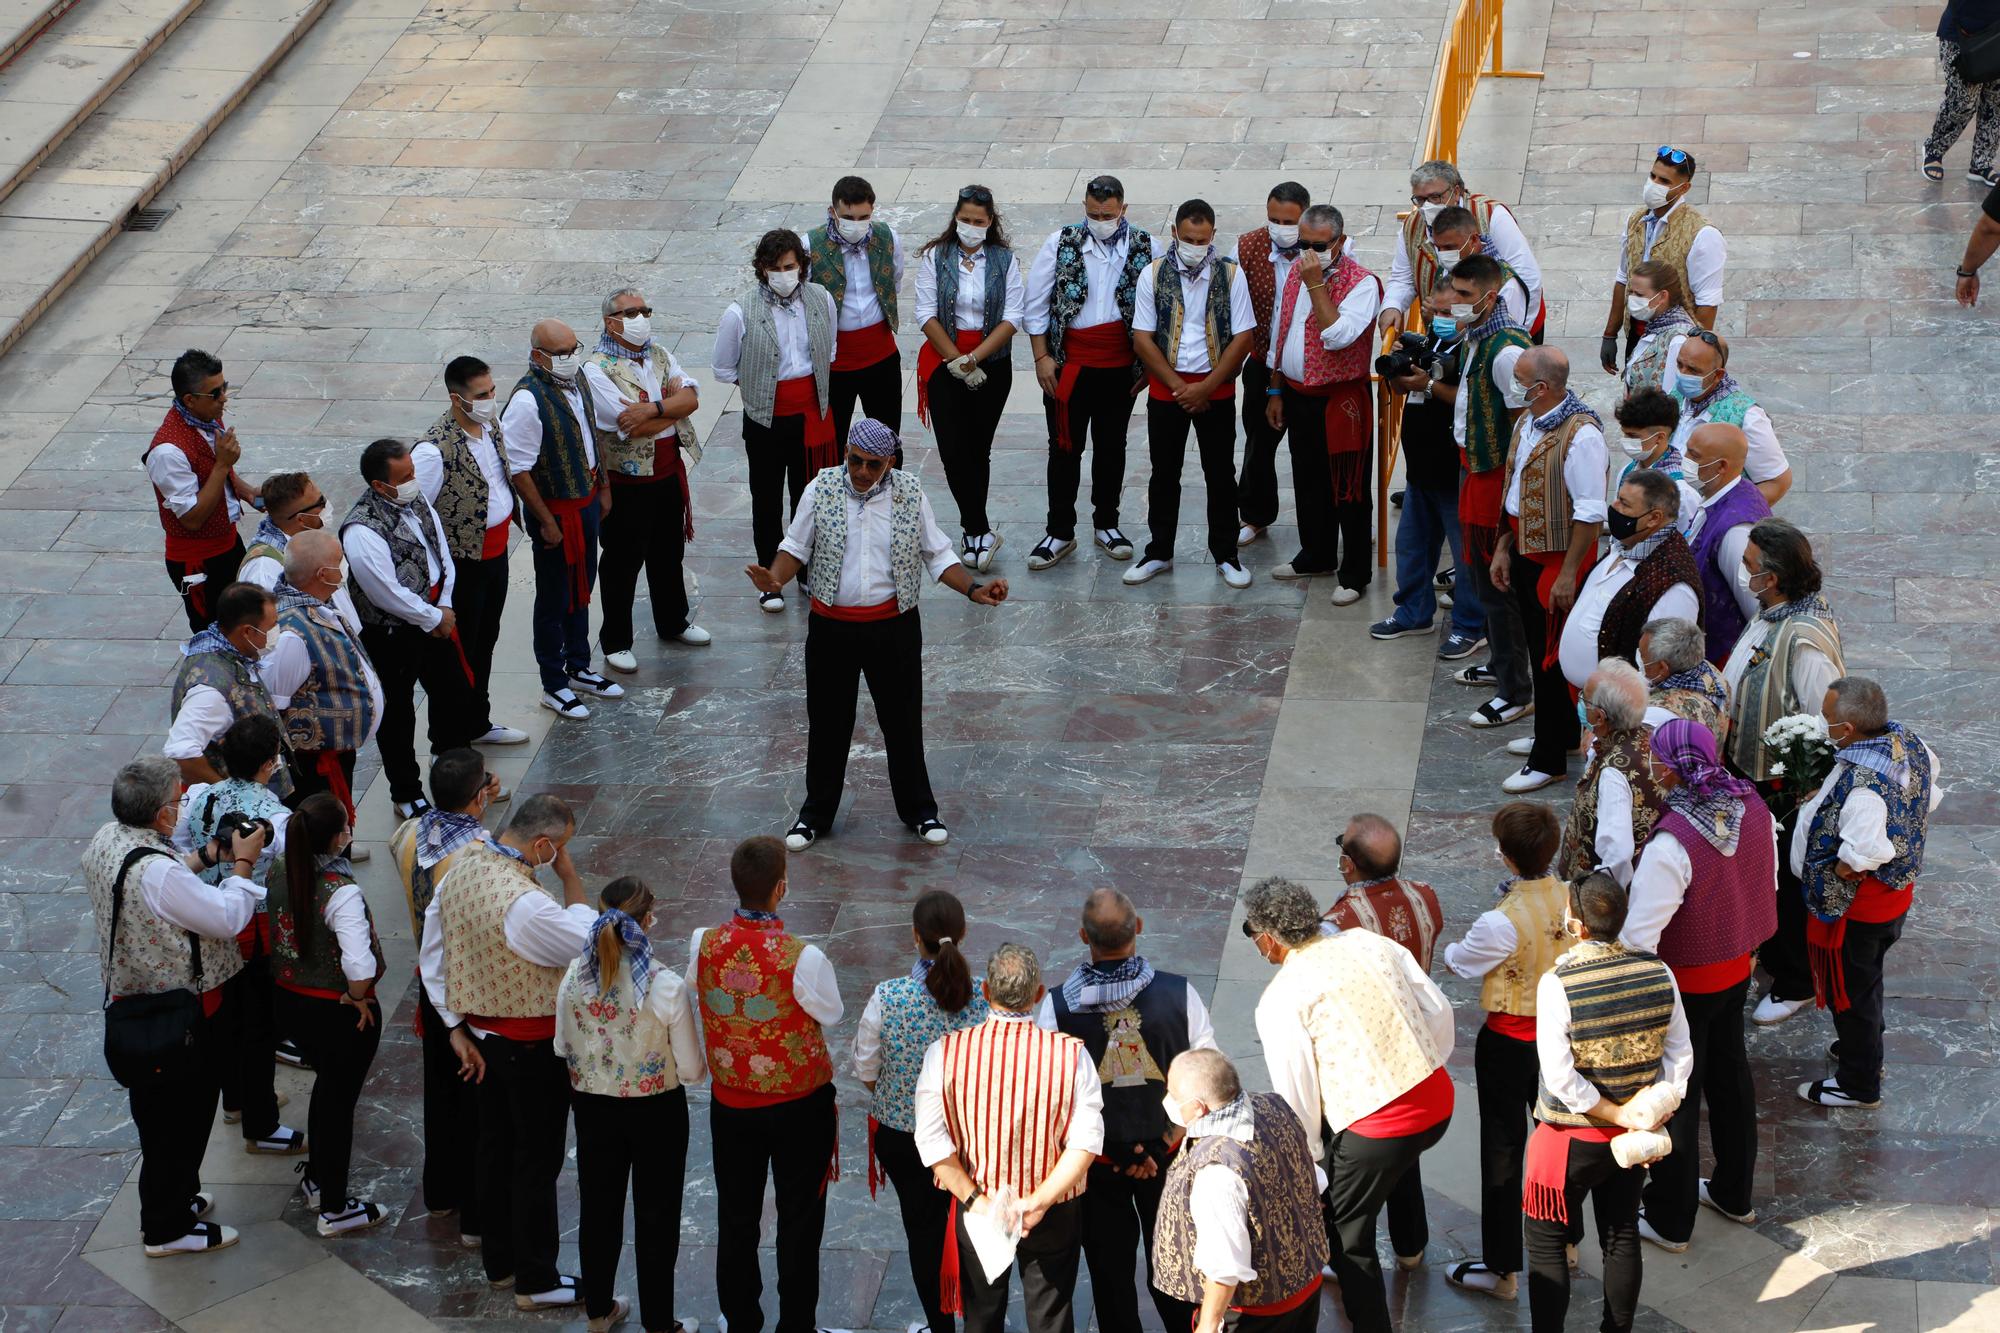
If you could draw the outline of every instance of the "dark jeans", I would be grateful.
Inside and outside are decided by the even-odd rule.
[[[855,727],[859,685],[865,675],[882,732],[891,789],[899,819],[912,827],[938,815],[922,743],[922,629],[918,607],[890,619],[874,621],[842,621],[818,614],[810,615],[804,652],[809,727],[805,799],[799,818],[820,833],[829,832],[839,808]]]
[[[1043,1219],[1018,1245],[1014,1267],[1021,1272],[1026,1333],[1074,1333],[1075,1323],[1072,1301],[1078,1272],[1082,1226],[1082,1199],[1074,1199],[1050,1207]],[[1004,1272],[997,1282],[989,1283],[964,1226],[962,1215],[954,1231],[958,1248],[965,1333],[1003,1333],[1006,1326],[1010,1274]]]
[[[1393,1138],[1374,1139],[1348,1131],[1335,1135],[1329,1155],[1328,1188],[1322,1201],[1332,1266],[1340,1287],[1344,1309],[1355,1333],[1389,1333],[1391,1322],[1376,1244],[1378,1215],[1404,1176],[1424,1152],[1442,1139],[1449,1125],[1449,1118],[1417,1134]]]
[[[908,1261],[911,1275],[930,1333],[955,1333],[955,1318],[941,1309],[940,1274],[943,1249],[950,1224],[950,1196],[935,1185],[931,1170],[923,1165],[914,1143],[914,1134],[883,1125],[875,1131],[875,1157],[895,1190],[908,1246]]]
[[[760,1302],[763,1286],[757,1258],[766,1180],[774,1189],[777,1226],[775,1244],[779,1307],[777,1333],[814,1333],[820,1284],[820,1252],[826,1216],[826,1187],[837,1144],[835,1089],[829,1083],[802,1098],[762,1107],[738,1108],[712,1100],[710,1117],[717,1206],[716,1288],[719,1308],[732,1333],[760,1333],[765,1321]]]
[[[1529,1292],[1533,1333],[1563,1333],[1570,1295],[1571,1278],[1565,1248],[1572,1228],[1580,1224],[1583,1198],[1591,1197],[1604,1265],[1604,1309],[1599,1333],[1625,1333],[1632,1328],[1642,1277],[1638,1214],[1644,1169],[1618,1167],[1608,1144],[1576,1139],[1568,1147],[1566,1199],[1570,1224],[1525,1217],[1524,1226],[1529,1263]]]
[[[588,669],[591,660],[588,604],[572,607],[574,576],[561,546],[548,546],[537,535],[530,535],[536,589],[531,613],[533,649],[543,690],[552,693],[567,687],[570,673]],[[601,509],[594,497],[580,512],[583,531],[583,558],[586,587],[594,587],[596,583]]]
[[[1485,636],[1486,618],[1473,572],[1465,558],[1457,510],[1457,487],[1434,489],[1407,486],[1395,538],[1397,584],[1394,600],[1397,610],[1392,619],[1409,629],[1432,625],[1437,609],[1434,578],[1440,551],[1448,544],[1455,567],[1453,599],[1449,620],[1452,632],[1474,638]]]
[[[1012,370],[1008,349],[1003,348],[980,365],[988,377],[980,389],[971,389],[941,366],[933,372],[927,389],[932,429],[949,488],[958,509],[961,532],[974,537],[992,532],[987,507],[990,483],[993,440],[1011,389]]]
[[[246,549],[239,535],[229,550],[200,563],[185,563],[166,558],[165,567],[176,593],[180,595],[191,631],[197,633],[215,620],[215,600],[223,588],[236,580]],[[187,579],[195,574],[205,575],[204,581],[191,587],[187,586]]]
[[[1745,1006],[1750,983],[1749,978],[1722,992],[1681,995],[1692,1047],[1692,1065],[1685,1096],[1667,1128],[1673,1143],[1673,1153],[1650,1167],[1642,1201],[1648,1222],[1669,1241],[1685,1241],[1692,1237],[1698,1205],[1702,1101],[1707,1103],[1709,1137],[1716,1162],[1709,1189],[1718,1206],[1738,1215],[1750,1212],[1753,1175],[1757,1153],[1757,1114],[1754,1086],[1745,1043]]]
[[[1496,677],[1495,695],[1511,702],[1527,702],[1533,696],[1533,673],[1520,611],[1511,593],[1503,593],[1492,583],[1489,561],[1469,555],[1464,564],[1470,566],[1475,596],[1484,614],[1486,635],[1489,641],[1487,665]]]
[[[1061,406],[1053,397],[1042,395],[1049,436],[1047,474],[1049,509],[1046,531],[1060,539],[1074,540],[1076,529],[1076,506],[1087,434],[1092,454],[1092,528],[1103,529],[1119,527],[1121,493],[1126,469],[1133,375],[1131,367],[1084,367],[1079,369],[1068,406],[1070,449],[1064,449],[1057,443]]]
[[[142,1236],[145,1244],[162,1245],[187,1235],[195,1219],[190,1205],[200,1189],[200,1171],[216,1109],[221,1070],[235,1058],[227,1037],[226,1013],[234,998],[224,986],[223,1008],[216,1016],[198,1021],[194,1028],[197,1051],[187,1078],[151,1087],[128,1090],[129,1106],[142,1153],[138,1184]]]
[[[565,1161],[570,1092],[566,1061],[554,1054],[550,1040],[520,1042],[492,1034],[477,1040],[487,1068],[480,1090],[478,1161],[484,1268],[489,1281],[515,1276],[517,1294],[539,1294],[556,1288],[558,1240],[557,1185]]]
[[[1364,451],[1362,497],[1357,501],[1335,502],[1332,473],[1326,441],[1325,421],[1326,399],[1303,395],[1287,386],[1283,398],[1293,469],[1294,502],[1299,528],[1300,549],[1292,564],[1297,572],[1315,574],[1335,573],[1340,587],[1365,590],[1372,578],[1373,558],[1371,524],[1374,477],[1369,462],[1373,451]]]
[[[1534,706],[1533,727],[1534,748],[1526,763],[1535,771],[1559,776],[1567,773],[1569,752],[1581,743],[1581,726],[1569,686],[1558,661],[1545,663],[1551,615],[1536,594],[1543,567],[1517,549],[1511,549],[1510,581],[1513,599],[1519,614],[1532,681]]]
[[[614,1284],[624,1240],[624,1217],[629,1183],[634,1223],[634,1243],[641,1326],[651,1333],[665,1333],[675,1327],[674,1277],[679,1254],[682,1202],[690,1129],[686,1090],[680,1087],[653,1096],[623,1097],[574,1093],[579,1203],[578,1239],[581,1286],[587,1318],[601,1318],[613,1310]]]
[[[460,1078],[458,1057],[451,1047],[447,1030],[420,981],[415,988],[423,1030],[423,1190],[427,1209],[434,1212],[457,1209],[460,1234],[468,1236],[483,1236],[477,1184],[480,1086]]]
[[[1792,872],[1788,850],[1798,811],[1794,811],[1778,824],[1777,928],[1773,936],[1757,948],[1757,961],[1772,977],[1771,995],[1780,1000],[1810,999],[1815,993],[1807,957],[1805,936],[1807,911],[1799,877]]]
[[[474,677],[474,684],[463,709],[465,725],[470,737],[477,738],[492,728],[490,689],[493,656],[499,633],[508,584],[508,558],[505,553],[490,559],[461,559],[455,561],[454,605],[460,638]]]
[[[280,1122],[275,1085],[275,1049],[278,1032],[274,990],[267,954],[259,950],[225,986],[233,996],[220,1032],[232,1056],[220,1064],[220,1087],[224,1111],[241,1111],[241,1132],[246,1142],[273,1136]]]
[[[1899,940],[1907,916],[1880,923],[1847,921],[1842,952],[1842,970],[1851,1007],[1832,1015],[1838,1038],[1837,1080],[1842,1090],[1869,1102],[1879,1099],[1883,1058],[1884,1010],[1884,968],[1887,952]]]
[[[1243,460],[1237,490],[1241,523],[1265,528],[1275,522],[1280,508],[1276,464],[1277,448],[1286,431],[1269,427],[1266,412],[1269,369],[1254,353],[1243,364],[1239,393],[1245,441]]]
[[[1517,1273],[1523,1270],[1522,1229],[1523,1168],[1526,1141],[1533,1126],[1530,1113],[1538,1091],[1539,1067],[1535,1043],[1505,1036],[1482,1024],[1475,1043],[1475,1073],[1479,1115],[1481,1170],[1481,1261],[1494,1273]]]
[[[1138,1255],[1143,1251],[1148,1293],[1167,1333],[1178,1333],[1190,1327],[1198,1306],[1171,1297],[1154,1285],[1153,1240],[1166,1171],[1145,1180],[1130,1178],[1106,1164],[1095,1163],[1090,1167],[1082,1205],[1082,1250],[1092,1281],[1097,1333],[1139,1333],[1141,1322],[1134,1281]]]
[[[769,569],[784,535],[787,515],[793,511],[814,473],[805,455],[803,415],[774,416],[768,428],[744,416],[743,434],[748,472],[753,544],[758,564]]]
[[[831,370],[829,377],[830,407],[834,422],[836,440],[844,446],[847,441],[857,399],[865,416],[887,426],[900,436],[902,428],[902,361],[900,352],[895,352],[874,365],[851,371]],[[903,465],[900,449],[893,465],[900,469]]]
[[[684,508],[679,479],[667,478],[652,482],[612,482],[612,511],[601,521],[599,574],[603,613],[599,644],[606,654],[629,650],[634,644],[633,613],[639,571],[644,568],[655,633],[663,640],[676,638],[689,624],[683,569],[684,545]]]
[[[284,1025],[315,1069],[307,1126],[310,1157],[307,1173],[321,1191],[321,1211],[332,1215],[342,1211],[348,1199],[355,1109],[380,1041],[382,1013],[379,1003],[370,1001],[374,1021],[363,1031],[356,1026],[361,1011],[340,1002],[280,988],[277,1001]]]
[[[1175,548],[1181,499],[1181,480],[1190,428],[1194,432],[1206,490],[1206,514],[1209,555],[1217,563],[1237,561],[1237,506],[1234,467],[1235,432],[1234,403],[1227,399],[1214,400],[1200,415],[1191,416],[1173,401],[1147,397],[1147,419],[1151,475],[1148,487],[1148,519],[1150,536],[1142,558],[1172,560]]]
[[[375,739],[393,803],[408,803],[423,796],[422,773],[415,755],[415,691],[421,684],[428,706],[428,740],[431,755],[468,745],[478,733],[471,731],[470,692],[458,651],[449,638],[438,638],[409,623],[392,626],[364,626],[360,640],[380,680],[383,705]]]

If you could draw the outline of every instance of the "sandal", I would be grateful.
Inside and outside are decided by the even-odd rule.
[[[1945,176],[1942,157],[1927,156],[1922,161],[1921,170],[1924,177],[1928,180],[1935,182],[1941,182]]]
[[[1462,1289],[1506,1300],[1514,1300],[1518,1291],[1518,1280],[1515,1274],[1499,1274],[1479,1260],[1459,1263],[1447,1272],[1447,1281]]]

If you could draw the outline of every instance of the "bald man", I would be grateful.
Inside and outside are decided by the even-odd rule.
[[[294,777],[295,799],[323,790],[336,794],[353,818],[352,781],[356,752],[371,740],[384,713],[384,690],[370,656],[337,608],[345,582],[343,542],[329,529],[310,529],[293,534],[284,553],[284,571],[276,586],[279,617],[275,646],[261,673],[285,728]],[[350,859],[366,859],[365,848],[352,848]]]
[[[1684,455],[1691,432],[1707,423],[1732,424],[1744,430],[1749,445],[1744,470],[1769,503],[1774,505],[1792,488],[1792,473],[1767,411],[1728,374],[1729,348],[1726,340],[1703,329],[1689,334],[1678,351],[1675,374],[1669,376],[1669,386],[1682,404],[1682,415],[1673,443]]]
[[[542,686],[541,705],[565,718],[580,719],[590,715],[578,692],[606,698],[622,697],[624,689],[590,668],[589,603],[595,581],[599,523],[612,502],[607,478],[599,466],[581,371],[582,359],[575,331],[559,320],[545,319],[533,326],[529,368],[516,385],[500,418],[513,483],[525,511],[535,573],[532,638]]]
[[[1686,468],[1701,493],[1700,517],[1692,527],[1691,545],[1701,577],[1706,659],[1718,665],[1725,661],[1748,621],[1759,609],[1743,559],[1752,526],[1773,513],[1763,491],[1744,480],[1749,441],[1744,431],[1733,425],[1709,422],[1694,429],[1688,437]]]

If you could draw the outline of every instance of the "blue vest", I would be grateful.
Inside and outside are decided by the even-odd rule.
[[[937,318],[951,337],[957,334],[956,309],[959,273],[957,258],[959,247],[955,241],[936,246],[931,256],[937,281]],[[984,247],[986,257],[982,336],[989,334],[1003,318],[1006,298],[1006,279],[1012,264],[1011,250],[989,244]]]
[[[914,1091],[927,1049],[947,1033],[976,1026],[988,1020],[989,1007],[981,992],[983,978],[972,978],[972,999],[956,1014],[946,1014],[938,1006],[922,980],[905,976],[882,983],[878,990],[882,1008],[881,1061],[874,1093],[872,1115],[883,1127],[914,1133]]]
[[[187,829],[192,843],[197,847],[204,846],[214,837],[220,818],[234,810],[253,817],[273,821],[286,813],[285,805],[266,786],[245,779],[231,777],[212,785],[193,802],[187,818]],[[227,867],[221,864],[200,871],[200,878],[211,884],[219,884]],[[261,875],[274,857],[268,847],[253,870]]]
[[[1883,801],[1887,813],[1886,830],[1894,850],[1891,859],[1870,873],[1893,890],[1912,883],[1921,873],[1930,807],[1932,776],[1929,752],[1916,733],[1893,721],[1888,730],[1901,740],[1904,759],[1910,766],[1908,787],[1899,787],[1890,777],[1852,763],[1839,763],[1807,834],[1803,860],[1802,886],[1808,905],[1825,920],[1842,916],[1854,893],[1854,884],[1836,876],[1840,812],[1848,796],[1859,786],[1873,792]],[[1824,911],[1829,905],[1840,908],[1836,911]]]
[[[330,607],[296,592],[283,600],[279,626],[298,635],[306,648],[310,665],[307,676],[282,713],[287,741],[297,751],[351,751],[360,749],[373,733],[377,721],[368,681],[369,660]]]

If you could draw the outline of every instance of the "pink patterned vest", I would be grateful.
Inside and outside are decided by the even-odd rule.
[[[1368,379],[1371,370],[1374,341],[1367,331],[1343,348],[1328,352],[1320,341],[1321,327],[1309,302],[1303,338],[1305,384],[1311,386]],[[1380,294],[1380,279],[1344,254],[1326,279],[1329,298],[1336,307],[1364,280],[1375,283]],[[1288,336],[1294,311],[1302,291],[1301,267],[1296,263],[1290,268],[1282,294],[1280,319],[1277,326],[1281,337]]]
[[[1694,872],[1683,901],[1659,939],[1657,955],[1673,969],[1699,967],[1740,958],[1776,933],[1776,867],[1771,814],[1760,798],[1747,797],[1735,855],[1723,856],[1681,813],[1671,809],[1662,814],[1654,832],[1672,832],[1688,855]]]

